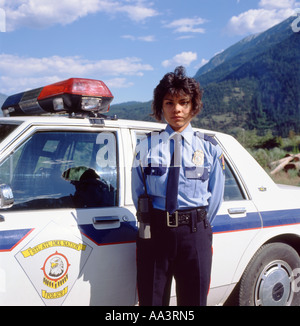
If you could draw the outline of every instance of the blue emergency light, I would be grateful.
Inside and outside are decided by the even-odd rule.
[[[70,78],[70,79],[39,88],[9,96],[3,104],[2,108],[4,116],[13,116],[36,115],[51,113],[79,113],[83,114],[92,113],[103,113],[108,112],[113,96],[109,89],[102,81],[98,80],[79,78]]]

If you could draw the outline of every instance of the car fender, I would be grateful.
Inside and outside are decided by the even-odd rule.
[[[296,223],[298,224],[293,224],[282,226],[263,227],[254,237],[242,256],[240,261],[234,274],[232,281],[232,283],[238,283],[246,268],[252,258],[260,247],[269,242],[285,242],[289,243],[289,239],[293,237],[298,240],[300,245],[300,224]]]

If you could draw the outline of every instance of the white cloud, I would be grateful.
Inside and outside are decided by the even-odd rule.
[[[139,36],[127,35],[123,35],[122,38],[127,39],[134,41],[139,41],[150,42],[154,42],[155,40],[155,36],[151,35],[145,36]]]
[[[128,82],[126,78],[115,78],[111,79],[105,80],[106,85],[110,88],[117,88],[117,89],[133,87],[131,86],[135,85],[131,82]]]
[[[152,4],[144,1],[136,0],[127,1],[113,0],[61,0],[57,1],[49,0],[2,0],[2,8],[5,10],[7,19],[7,30],[10,31],[26,26],[27,27],[39,28],[46,27],[56,24],[66,25],[71,23],[82,17],[95,13],[101,12],[109,15],[124,14],[132,20],[136,22],[141,22],[148,18],[158,15],[157,11],[152,8]]]
[[[233,16],[230,20],[226,28],[229,33],[237,35],[243,35],[251,33],[256,33],[264,31],[281,22],[294,14],[296,6],[300,4],[294,0],[260,0],[259,5],[258,3],[259,8],[255,9],[251,9],[237,16]]]
[[[202,58],[202,59],[199,64],[198,64],[193,68],[198,69],[200,68],[209,62],[209,60]]]
[[[147,18],[155,16],[158,14],[155,10],[151,8],[145,7],[143,3],[141,4],[133,5],[129,5],[125,6],[121,5],[121,6],[117,8],[117,11],[127,13],[130,19],[131,18],[133,20],[138,22],[141,21],[145,20]]]
[[[0,54],[0,93],[10,94],[38,87],[61,80],[72,77],[79,77],[100,79],[117,88],[131,87],[133,83],[127,83],[126,76],[143,76],[144,72],[154,70],[149,64],[143,64],[140,58],[130,57],[112,60],[104,60],[94,61],[84,59],[78,56],[66,57],[55,56],[43,58],[29,58],[6,54]]]
[[[185,40],[192,39],[196,36],[189,34],[191,35],[183,35],[176,38],[176,40]]]
[[[184,18],[173,21],[170,23],[166,23],[165,22],[164,27],[174,29],[175,34],[176,33],[205,33],[205,29],[198,27],[203,24],[207,21],[201,18],[198,17],[194,18]]]
[[[183,52],[174,56],[172,59],[166,60],[162,62],[162,66],[165,67],[171,67],[181,65],[186,66],[190,66],[190,65],[193,61],[197,60],[197,53],[193,52],[189,51],[191,52]]]
[[[266,9],[288,9],[293,8],[295,4],[295,0],[279,0],[281,1],[275,0],[260,0],[259,5],[259,7]]]

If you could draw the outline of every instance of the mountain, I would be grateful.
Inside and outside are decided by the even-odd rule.
[[[2,105],[6,99],[8,97],[5,95],[0,93],[0,107],[1,109]],[[2,110],[0,109],[0,116],[3,116]]]
[[[0,93],[0,108],[6,99],[7,97],[7,96],[3,94]]]
[[[151,110],[151,105],[152,101],[144,102],[138,102],[133,101],[129,102],[124,103],[111,105],[108,115],[110,116],[115,115],[119,118],[129,119],[134,120],[150,121],[154,121],[154,120],[151,116],[150,118]]]
[[[290,130],[299,133],[300,129],[300,33],[292,32],[291,23],[296,17],[292,17],[263,33],[246,38],[211,59],[208,64],[199,69],[195,76],[204,90],[203,102],[204,106],[202,114],[195,123],[200,126],[207,128],[224,130],[231,132],[238,127],[246,129],[256,129],[262,133],[270,128],[276,135],[287,136]]]
[[[291,24],[296,17],[290,18],[262,33],[249,36],[213,57],[208,63],[199,69],[194,77],[199,81],[204,91],[203,100],[203,110],[193,121],[194,126],[231,133],[235,133],[237,129],[256,129],[261,133],[271,130],[275,135],[287,136],[290,130],[300,134],[300,34],[292,31]],[[140,120],[152,120],[149,116],[151,112],[151,101],[143,103],[133,102],[120,104],[111,106],[110,114],[117,114],[121,118],[130,118]]]
[[[235,69],[244,63],[250,60],[267,49],[279,43],[294,34],[290,25],[296,17],[290,17],[285,21],[277,25],[262,33],[251,35],[245,38],[222,52],[216,55],[205,65],[200,68],[194,78],[200,78],[202,83],[206,84],[209,82],[216,82],[218,78],[221,78],[223,74],[230,70]],[[205,77],[204,74],[208,72],[215,69],[213,74],[207,74]],[[214,68],[221,66],[218,70]]]

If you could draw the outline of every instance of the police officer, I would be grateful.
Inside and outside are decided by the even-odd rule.
[[[147,138],[138,144],[132,171],[132,193],[134,202],[137,209],[140,225],[150,225],[150,233],[146,236],[140,235],[137,240],[137,280],[140,305],[149,305],[160,306],[169,304],[171,281],[173,276],[176,281],[177,304],[193,306],[198,305],[206,305],[210,281],[212,254],[212,232],[210,224],[215,217],[222,201],[224,186],[224,161],[222,152],[216,141],[212,138],[199,132],[194,132],[190,123],[194,116],[202,110],[202,94],[199,84],[192,78],[187,77],[183,67],[177,67],[174,72],[166,74],[155,89],[152,107],[154,117],[159,121],[165,120],[168,124],[164,131],[150,133]],[[148,197],[147,210],[144,220],[139,198]]]

